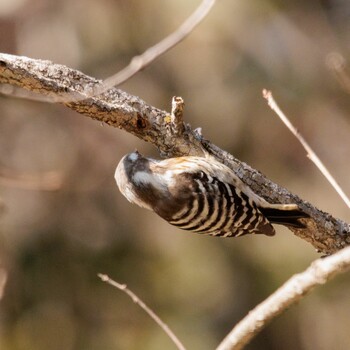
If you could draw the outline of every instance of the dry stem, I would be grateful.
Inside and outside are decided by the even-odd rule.
[[[149,48],[141,55],[133,57],[129,65],[114,75],[103,81],[103,84],[92,90],[87,97],[95,96],[105,92],[111,88],[121,84],[132,77],[138,72],[143,69],[155,60],[185,39],[200,23],[204,19],[215,4],[216,0],[203,0],[196,10],[173,32],[155,45]]]
[[[128,295],[133,301],[135,303],[141,307],[161,328],[168,336],[174,343],[179,350],[186,350],[184,346],[176,336],[171,330],[167,324],[161,320],[159,316],[151,309],[133,292],[124,284],[120,284],[112,279],[107,275],[103,274],[98,274],[101,280],[122,291]]]
[[[350,200],[339,185],[326,167],[309,145],[302,135],[294,126],[287,117],[282,111],[274,99],[271,91],[263,89],[263,97],[267,100],[270,107],[282,121],[286,126],[298,140],[304,148],[306,150],[308,158],[315,164],[320,171],[326,178],[336,191],[348,207],[350,208]]]
[[[297,274],[292,277],[276,291],[260,304],[250,311],[248,315],[239,322],[225,338],[216,350],[238,350],[243,348],[253,338],[273,319],[284,311],[289,307],[299,301],[303,296],[311,291],[315,286],[324,284],[333,277],[350,269],[350,247],[347,247],[331,256],[323,259],[315,260],[304,272]]]

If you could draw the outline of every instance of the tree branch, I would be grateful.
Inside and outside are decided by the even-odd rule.
[[[155,45],[149,48],[141,55],[133,57],[129,65],[114,75],[104,80],[102,85],[93,90],[89,93],[89,97],[101,94],[113,87],[121,84],[146,67],[155,60],[185,39],[206,16],[214,5],[217,0],[202,0],[202,2],[194,12],[176,30]]]
[[[166,334],[173,342],[179,350],[187,350],[178,338],[172,331],[166,323],[162,321],[158,315],[151,309],[132,291],[124,284],[121,284],[112,279],[108,275],[102,274],[98,274],[98,276],[102,281],[107,283],[112,286],[122,291],[126,294],[149,315]]]
[[[240,350],[270,322],[274,318],[301,299],[315,287],[324,284],[335,276],[346,271],[350,268],[350,246],[333,255],[323,259],[315,260],[304,272],[297,274],[292,277],[276,291],[265,300],[248,313],[249,314],[239,322],[225,338],[216,350]]]
[[[302,145],[307,152],[307,156],[316,166],[325,177],[342,199],[350,210],[350,200],[326,167],[309,145],[301,134],[294,126],[287,117],[282,111],[274,99],[271,91],[264,89],[263,92],[263,96],[267,101],[270,107],[276,114]]]
[[[272,203],[296,203],[306,212],[310,215],[310,219],[304,219],[306,229],[292,229],[294,234],[312,244],[316,249],[324,254],[331,254],[350,244],[350,225],[325,213],[269,180],[263,174],[240,161],[202,137],[201,133],[193,129],[187,124],[181,124],[175,115],[182,117],[182,110],[179,115],[175,105],[173,115],[149,105],[141,99],[116,88],[112,88],[101,95],[74,102],[67,102],[63,104],[81,114],[109,125],[126,131],[155,146],[163,157],[171,157],[187,155],[202,155],[205,150],[227,165],[248,185],[260,196]],[[49,61],[37,60],[4,54],[0,54],[0,83],[18,87],[47,96],[61,96],[68,93],[83,96],[87,85],[91,90],[102,82],[80,72],[61,65],[54,64]],[[183,132],[175,132],[181,128]]]

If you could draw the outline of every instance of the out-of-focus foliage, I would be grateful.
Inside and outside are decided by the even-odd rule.
[[[136,148],[149,155],[157,156],[156,151],[125,132],[106,127],[79,115],[62,106],[0,97],[0,196],[7,208],[0,216],[0,268],[7,271],[8,280],[0,306],[0,350],[20,350],[171,349],[173,345],[153,322],[125,296],[99,280],[96,273],[105,273],[128,286],[139,295],[163,318],[190,349],[213,349],[236,322],[294,273],[301,271],[317,256],[312,247],[280,226],[274,238],[255,236],[236,239],[219,239],[197,235],[175,229],[151,213],[131,205],[119,193],[113,179],[114,169],[122,156]],[[350,3],[345,1],[315,1],[221,0],[201,26],[184,42],[121,87],[158,107],[169,110],[172,95],[181,95],[186,101],[186,120],[194,127],[202,127],[204,136],[260,170],[272,179],[337,217],[350,220],[346,207],[306,157],[304,151],[267,106],[261,95],[262,87],[272,89],[279,103],[332,171],[346,192],[350,193],[349,174],[350,144],[350,97],[340,86],[326,64],[328,52],[339,51],[347,58],[350,50]],[[133,55],[140,53],[176,28],[193,10],[200,1],[32,0],[0,0],[0,51],[51,60],[76,68],[99,78],[107,77],[126,65]],[[349,276],[344,276],[317,291],[274,321],[247,349],[347,349],[349,342]],[[53,171],[63,182],[57,191],[48,191],[25,184],[26,176],[39,177]],[[23,183],[7,181],[14,174],[25,176]]]

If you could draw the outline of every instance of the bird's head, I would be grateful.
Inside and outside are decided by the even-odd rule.
[[[115,174],[115,179],[122,194],[131,202],[148,209],[152,210],[152,206],[150,204],[150,200],[154,198],[159,193],[163,193],[167,186],[162,176],[158,173],[154,171],[154,167],[159,161],[145,157],[136,150],[122,158],[117,167]]]

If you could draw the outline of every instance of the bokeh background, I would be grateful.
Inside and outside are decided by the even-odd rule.
[[[96,273],[106,273],[120,282],[126,283],[165,320],[189,349],[214,349],[235,323],[292,275],[305,269],[318,255],[311,246],[280,226],[274,238],[258,236],[235,239],[222,239],[192,234],[172,227],[153,214],[130,204],[119,193],[113,178],[115,168],[122,156],[136,148],[145,154],[158,157],[156,150],[132,136],[84,117],[60,105],[23,100],[0,96],[0,196],[5,206],[0,217],[0,276],[7,274],[7,282],[0,305],[0,350],[123,350],[174,349],[173,344],[153,322],[123,294],[99,280]],[[307,158],[303,149],[267,106],[261,95],[262,88],[271,88],[280,104],[332,172],[349,195],[350,123],[350,96],[343,88],[327,64],[329,53],[338,51],[347,59],[350,49],[350,2],[342,0],[306,1],[284,0],[220,0],[206,19],[189,38],[122,86],[127,92],[139,96],[152,105],[169,111],[172,95],[182,96],[186,104],[186,121],[194,127],[202,127],[204,136],[318,207],[344,220],[350,221],[349,211],[320,173]],[[0,51],[49,60],[70,66],[98,78],[105,78],[123,68],[135,54],[139,54],[175,29],[198,5],[200,1],[80,0],[0,0]],[[270,324],[246,349],[279,349],[350,349],[350,275],[346,274],[319,288]]]

